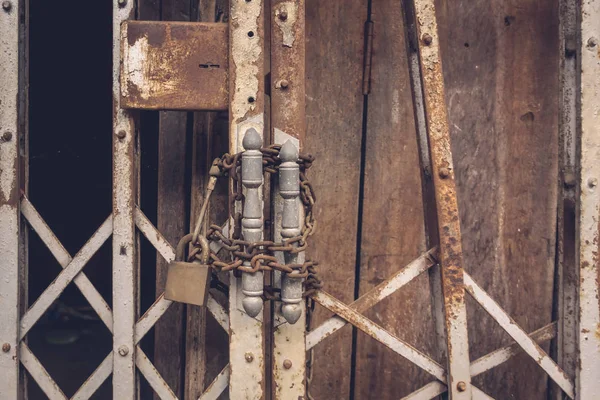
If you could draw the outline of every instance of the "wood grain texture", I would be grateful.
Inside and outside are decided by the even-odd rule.
[[[558,101],[558,26],[557,3],[539,0],[508,1],[496,0],[455,1],[439,0],[437,6],[445,73],[453,151],[455,158],[466,270],[528,332],[551,322],[556,228]],[[495,398],[541,399],[546,397],[547,378],[533,360],[521,355],[475,380],[474,384]],[[471,360],[507,342],[506,335],[474,302],[468,302]]]
[[[361,296],[425,251],[424,216],[419,159],[401,4],[392,0],[373,0],[371,17],[374,27],[371,92],[368,96],[365,167],[359,289]],[[355,399],[396,399],[408,394],[431,380],[430,375],[360,331],[357,337]],[[426,294],[429,290],[428,274],[423,274],[408,285],[364,314],[399,337],[428,354],[432,354],[433,325],[430,301]]]
[[[189,228],[187,217],[189,185],[186,181],[186,147],[188,112],[161,111],[159,114],[158,175],[157,228],[174,247]],[[184,374],[184,317],[185,305],[178,303],[174,303],[157,323],[155,329],[154,364],[166,382],[176,395],[181,399],[183,391],[182,386]],[[176,21],[190,21],[191,0],[162,1],[150,3],[153,19]],[[158,296],[164,292],[168,264],[158,254],[156,266],[156,295]],[[158,394],[153,397],[158,400]]]
[[[308,257],[319,261],[326,291],[347,303],[353,301],[356,257],[356,245],[363,102],[362,88],[363,32],[364,23],[367,17],[367,2],[359,0],[306,0],[306,93],[307,133],[305,151],[315,154],[317,160],[308,175],[317,193],[316,217],[319,225],[316,233],[309,242]],[[313,377],[309,390],[315,399],[337,398],[344,399],[349,398],[350,386],[351,338],[352,332],[350,327],[346,327],[315,348]],[[313,328],[332,314],[318,308],[314,315]]]
[[[186,315],[185,350],[185,380],[184,387],[185,399],[197,399],[227,363],[228,359],[228,336],[203,307],[187,306]],[[213,159],[228,151],[228,121],[226,113],[204,112],[194,113],[194,123],[192,147],[192,157],[190,215],[190,224],[194,223],[202,205],[208,174],[208,168]],[[228,13],[229,7],[227,0],[200,0],[193,4],[193,19],[203,22],[221,21],[224,13]],[[208,220],[217,224],[223,223],[227,217],[228,191],[226,179],[220,179],[212,196],[208,211]],[[213,295],[220,300],[222,305],[226,306],[226,298],[213,290]],[[227,274],[222,274],[221,279],[227,279]],[[227,390],[221,397],[227,398]]]

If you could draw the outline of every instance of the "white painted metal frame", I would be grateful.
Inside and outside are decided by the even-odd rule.
[[[20,283],[19,248],[21,230],[19,210],[19,146],[20,134],[18,130],[19,90],[19,13],[20,1],[12,1],[10,9],[3,8],[0,12],[0,277],[0,307],[2,307],[2,321],[0,328],[0,398],[17,398],[19,392],[19,356],[18,358],[20,298],[19,287]]]
[[[579,305],[578,348],[580,357],[576,375],[578,397],[585,400],[597,398],[600,392],[600,309],[599,248],[600,190],[598,186],[600,179],[600,6],[600,0],[586,0],[581,2],[581,93],[581,156],[579,242]]]

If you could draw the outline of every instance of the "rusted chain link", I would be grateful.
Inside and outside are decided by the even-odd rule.
[[[276,251],[295,254],[306,250],[308,237],[315,233],[317,225],[313,210],[316,200],[314,190],[307,178],[306,172],[311,166],[314,160],[312,155],[299,154],[300,178],[300,198],[304,208],[305,217],[301,231],[299,235],[279,243],[271,241],[264,241],[252,243],[243,240],[241,226],[242,214],[233,212],[235,202],[244,202],[241,174],[241,152],[233,155],[226,153],[221,157],[214,160],[210,172],[212,178],[227,176],[232,179],[233,192],[229,206],[230,212],[233,217],[233,231],[230,238],[223,234],[221,227],[211,224],[205,236],[209,241],[220,242],[222,248],[228,251],[229,262],[222,260],[215,252],[211,252],[209,262],[214,268],[220,271],[236,271],[252,273],[260,270],[267,271],[275,270],[293,275],[304,280],[304,297],[309,296],[322,287],[322,283],[318,276],[317,269],[318,262],[308,260],[301,264],[280,264],[273,255]],[[273,145],[262,149],[264,171],[270,174],[277,173],[281,162],[278,156],[282,145]],[[190,261],[195,259],[199,260],[201,256],[198,243],[192,243],[193,249],[188,257]],[[273,288],[265,288],[265,298],[274,300],[278,299],[278,290]],[[250,267],[242,265],[244,261],[250,261]],[[195,231],[200,231],[198,226]]]

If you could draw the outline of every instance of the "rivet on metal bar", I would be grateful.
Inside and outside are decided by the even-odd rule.
[[[279,181],[280,193],[284,200],[283,210],[281,235],[284,240],[296,237],[301,234],[299,219],[299,211],[300,213],[299,201],[300,189],[298,157],[299,159],[299,149],[289,140],[283,144],[279,156],[282,161],[279,170]],[[295,270],[291,273],[282,273],[281,299],[283,303],[281,312],[288,323],[293,324],[297,322],[301,315],[302,310],[300,306],[302,299],[302,278],[294,277],[294,275],[299,275],[301,271]],[[305,255],[304,252],[295,253],[293,252],[285,252],[285,264],[303,264]],[[296,247],[300,244],[296,242],[292,245]]]
[[[262,240],[263,234],[263,205],[259,195],[263,182],[262,154],[260,150],[262,143],[261,137],[255,128],[250,128],[246,132],[242,143],[246,151],[242,154],[242,183],[246,190],[245,200],[243,212],[242,227],[243,237],[246,242],[254,243]],[[245,296],[242,302],[244,309],[249,316],[255,317],[261,312],[263,305],[263,271],[242,272],[242,292]],[[250,260],[244,260],[243,266],[251,268]],[[250,252],[251,248],[246,250]]]

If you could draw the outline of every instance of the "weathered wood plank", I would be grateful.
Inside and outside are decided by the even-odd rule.
[[[328,292],[349,304],[354,298],[354,284],[356,257],[356,246],[363,105],[362,84],[363,40],[363,28],[367,15],[367,2],[359,0],[332,0],[328,1],[306,0],[306,93],[307,133],[305,151],[313,153],[318,159],[308,175],[318,195],[316,214],[319,225],[316,233],[309,242],[308,257],[319,261],[323,267],[321,272]],[[314,352],[314,365],[309,390],[315,399],[336,398],[344,399],[349,397],[352,330],[348,327],[336,333],[335,337],[318,345]],[[314,327],[332,314],[317,308],[313,320]]]
[[[448,1],[440,0],[438,4],[451,130],[460,205],[466,269],[524,329],[531,331],[551,322],[556,228],[558,101],[558,3],[538,0],[511,1],[493,0]],[[523,356],[518,356],[492,372],[474,380],[474,384],[495,398],[545,398],[547,386],[546,376],[535,363]],[[506,336],[482,310],[470,302],[469,307],[469,325],[472,359],[507,341]]]
[[[186,167],[187,129],[188,113],[169,111],[159,113],[158,155],[157,228],[172,245],[177,245],[178,240],[189,231],[187,220],[188,190]],[[182,385],[184,373],[184,319],[185,305],[175,302],[155,325],[154,362],[156,368],[177,397],[181,399],[183,391]],[[165,1],[161,0],[158,11],[155,7],[153,18],[170,21],[190,21],[191,0]],[[167,264],[161,256],[157,254],[156,275],[156,295],[160,296],[164,291],[167,273]],[[158,393],[153,398],[158,399]]]
[[[228,361],[228,341],[218,324],[202,307],[187,306],[185,349],[185,399],[197,399],[210,382],[219,374]],[[194,127],[192,148],[191,197],[190,203],[191,207],[190,220],[194,224],[202,204],[209,165],[212,159],[228,151],[228,127],[226,114],[220,114],[213,112],[200,112],[194,114]],[[192,18],[202,22],[222,22],[223,13],[228,13],[229,7],[227,0],[201,0],[195,3]],[[228,183],[226,179],[221,179],[212,195],[208,211],[208,221],[220,224],[226,220],[228,212]],[[215,296],[223,301],[225,296]],[[220,279],[227,278],[225,273]]]
[[[359,292],[363,294],[411,261],[425,250],[424,215],[418,150],[403,22],[401,3],[393,0],[373,0],[371,18],[374,28],[371,89],[368,98],[366,146]],[[394,354],[372,338],[360,332],[357,339],[355,398],[397,399],[415,390],[430,380],[430,376],[410,362]],[[366,316],[386,328],[392,333],[428,354],[432,354],[433,324],[429,297],[423,294],[429,291],[428,274],[421,274],[418,278],[367,312]]]

